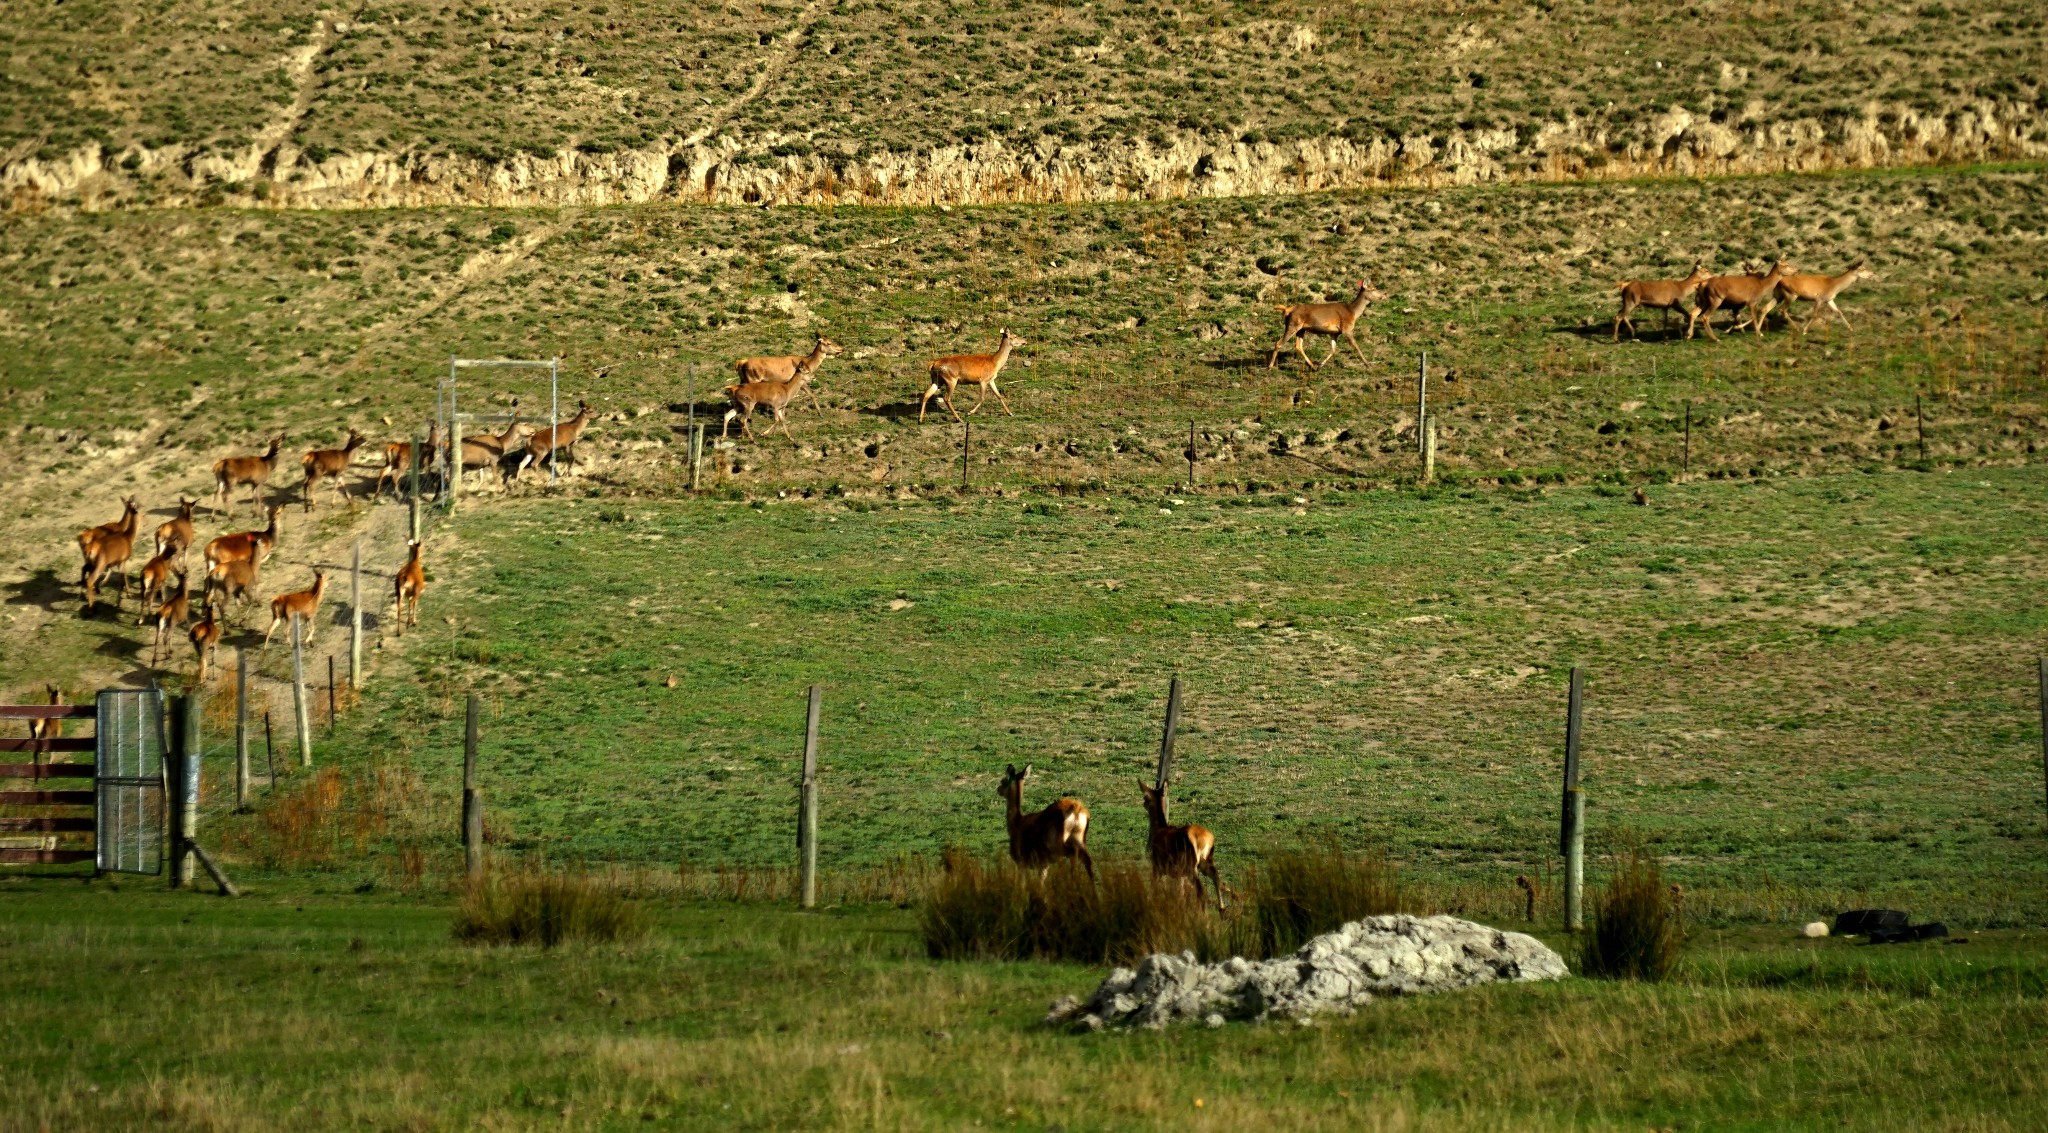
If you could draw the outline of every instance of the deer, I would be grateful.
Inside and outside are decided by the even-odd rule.
[[[173,552],[182,564],[187,550],[195,538],[193,514],[195,508],[200,501],[196,499],[187,500],[180,494],[178,516],[157,526],[155,537],[158,557]]]
[[[1087,807],[1078,800],[1067,797],[1060,798],[1040,811],[1025,814],[1020,810],[1023,786],[1033,767],[1029,763],[1021,772],[1009,764],[997,793],[1005,800],[1010,857],[1021,868],[1037,868],[1042,879],[1060,859],[1078,859],[1094,881],[1093,862],[1085,844],[1089,815]]]
[[[736,363],[737,384],[743,388],[750,383],[771,382],[782,383],[790,381],[800,370],[814,376],[825,357],[843,353],[843,347],[819,333],[809,355],[795,356],[760,356],[739,359]],[[813,410],[820,409],[815,390],[811,388],[810,393]]]
[[[192,626],[187,634],[197,656],[197,666],[196,683],[203,685],[211,655],[217,647],[222,634],[219,614],[213,603],[207,602],[203,618]]]
[[[1860,279],[1873,277],[1874,273],[1866,268],[1864,259],[1860,259],[1843,273],[1835,276],[1802,273],[1785,275],[1774,288],[1775,300],[1785,303],[1787,323],[1791,322],[1791,304],[1797,300],[1807,300],[1813,303],[1812,313],[1801,330],[1802,336],[1822,316],[1823,310],[1833,311],[1847,329],[1854,330],[1845,315],[1835,303],[1835,296]]]
[[[1755,304],[1768,298],[1774,287],[1788,273],[1788,265],[1780,259],[1773,264],[1769,273],[1711,277],[1698,287],[1695,298],[1695,306],[1688,323],[1686,339],[1692,339],[1695,325],[1704,325],[1711,340],[1719,340],[1711,324],[1711,314],[1724,307],[1732,311],[1746,312]],[[1762,336],[1761,319],[1753,320],[1757,336]],[[1743,325],[1743,320],[1739,318],[1730,330],[1739,331]]]
[[[206,601],[211,602],[217,593],[224,611],[229,601],[243,606],[254,593],[259,580],[259,568],[251,560],[234,560],[220,563],[209,569],[206,585]]]
[[[1340,347],[1336,339],[1340,336],[1351,343],[1363,364],[1368,363],[1353,333],[1361,316],[1370,303],[1385,300],[1389,296],[1360,279],[1356,296],[1349,303],[1333,302],[1275,305],[1283,314],[1283,334],[1269,354],[1268,369],[1276,369],[1280,352],[1292,341],[1303,362],[1313,371],[1319,367],[1308,356],[1303,343],[1303,338],[1311,333],[1331,337],[1330,351],[1323,364],[1327,364],[1335,358]]]
[[[515,399],[512,404],[511,419],[504,432],[497,434],[477,434],[462,437],[460,448],[453,453],[460,461],[455,473],[458,477],[469,471],[486,469],[500,464],[508,458],[523,439],[532,433],[532,427],[520,421],[519,402]]]
[[[139,505],[133,496],[124,499],[124,511],[121,519],[113,523],[81,531],[76,538],[84,560],[81,568],[80,583],[85,595],[85,611],[90,612],[96,605],[98,584],[108,574],[118,568],[122,576],[122,584],[117,601],[117,608],[125,599],[125,593],[130,581],[129,562],[132,556],[139,515]]]
[[[397,608],[397,621],[398,633],[402,636],[403,630],[408,621],[408,604],[410,608],[410,624],[417,627],[419,601],[426,583],[422,559],[422,542],[412,541],[408,544],[410,553],[408,559],[395,575],[394,585]]]
[[[208,542],[203,551],[203,558],[210,573],[221,564],[239,561],[249,562],[253,566],[260,567],[274,551],[280,535],[281,506],[273,505],[268,510],[268,527],[261,531],[247,531],[219,536]]]
[[[955,389],[962,382],[980,387],[981,392],[968,415],[977,413],[989,391],[995,393],[1006,415],[1014,415],[996,384],[998,376],[1015,348],[1027,344],[1007,328],[1002,328],[998,348],[994,354],[958,355],[939,358],[930,364],[928,388],[924,393],[920,408],[919,422],[923,424],[929,401],[935,396],[942,396],[943,403],[956,420],[962,419],[954,402]]]
[[[799,368],[790,379],[779,381],[744,381],[740,384],[725,387],[724,391],[733,405],[726,413],[721,428],[721,440],[728,435],[730,423],[736,418],[742,423],[744,435],[752,439],[750,420],[756,408],[765,407],[771,411],[771,424],[764,435],[771,435],[776,424],[781,424],[786,438],[791,435],[785,408],[799,390],[808,384],[811,371]]]
[[[1198,825],[1169,825],[1166,815],[1164,790],[1140,782],[1141,792],[1149,823],[1148,850],[1153,878],[1170,877],[1179,881],[1184,889],[1192,883],[1197,899],[1202,896],[1200,875],[1206,875],[1213,884],[1219,912],[1225,909],[1224,887],[1214,863],[1215,838],[1211,832]]]
[[[182,627],[189,621],[190,613],[189,579],[181,574],[178,593],[159,605],[154,615],[156,623],[153,639],[150,666],[154,667],[173,627]]]
[[[535,430],[527,439],[525,451],[512,466],[505,477],[508,487],[527,467],[536,467],[544,460],[552,463],[559,458],[555,455],[566,451],[571,469],[577,463],[572,450],[593,414],[586,400],[579,399],[577,415],[544,429]]]
[[[28,727],[30,738],[40,741],[62,738],[62,720],[55,718],[31,718]],[[48,705],[55,707],[63,705],[63,694],[60,688],[54,684],[46,683],[45,688]]]
[[[309,644],[317,631],[317,613],[322,600],[327,579],[325,571],[316,569],[313,586],[305,590],[278,595],[271,602],[272,621],[265,632],[262,649],[266,651],[271,636],[279,624],[287,623],[293,618],[298,618],[306,625],[306,631],[301,640]]]
[[[381,499],[386,482],[391,483],[394,500],[400,496],[400,481],[409,476],[414,454],[413,442],[391,442],[384,445],[385,465],[380,473],[373,492],[372,500]],[[430,423],[426,441],[419,457],[423,475],[432,467],[439,450],[439,421]]]
[[[367,438],[351,427],[345,445],[338,449],[323,449],[309,450],[302,455],[301,462],[305,480],[302,494],[304,510],[310,514],[314,506],[314,491],[318,482],[324,478],[329,480],[345,505],[349,500],[342,482],[342,477],[353,461],[353,453]]]
[[[1682,280],[1656,280],[1624,281],[1617,284],[1616,288],[1620,294],[1620,309],[1614,321],[1613,341],[1618,343],[1619,327],[1625,323],[1630,326],[1632,339],[1638,338],[1635,325],[1629,315],[1638,307],[1661,310],[1662,316],[1662,331],[1668,335],[1670,313],[1675,310],[1684,311],[1684,300],[1710,277],[1703,263],[1696,261],[1690,274]]]
[[[232,489],[247,485],[252,491],[251,505],[259,509],[263,507],[262,493],[279,460],[279,453],[286,434],[281,431],[271,439],[265,451],[261,455],[223,458],[213,465],[219,511],[224,515],[231,514],[230,494]]]
[[[149,560],[141,570],[141,610],[136,624],[140,626],[148,622],[153,606],[161,603],[169,592],[171,579],[174,574],[183,580],[186,573],[179,564],[177,554],[167,549],[161,551]]]

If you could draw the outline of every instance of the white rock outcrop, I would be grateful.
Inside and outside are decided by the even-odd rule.
[[[1070,996],[1052,1005],[1046,1023],[1088,1030],[1133,1026],[1157,1028],[1176,1022],[1199,1021],[1215,1027],[1230,1019],[1261,1021],[1273,1016],[1302,1021],[1324,1011],[1350,1012],[1378,995],[1404,995],[1453,990],[1494,982],[1523,982],[1558,979],[1570,974],[1562,957],[1535,938],[1448,916],[1385,915],[1362,919],[1320,936],[1287,957],[1264,961],[1235,958],[1216,964],[1199,964],[1192,953],[1151,955],[1134,969],[1116,968],[1085,1001]]]

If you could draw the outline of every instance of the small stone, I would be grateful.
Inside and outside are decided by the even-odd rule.
[[[1225,1022],[1225,1018],[1221,1014],[1213,1012],[1204,1017],[1204,1024],[1211,1028],[1219,1028],[1223,1026]]]
[[[1825,921],[1815,921],[1807,924],[1803,927],[1802,932],[1805,937],[1814,939],[1827,937],[1829,933],[1829,928]]]

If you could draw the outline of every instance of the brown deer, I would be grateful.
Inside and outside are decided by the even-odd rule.
[[[756,408],[766,407],[772,412],[771,424],[764,435],[771,435],[776,425],[781,425],[787,438],[791,435],[785,408],[799,390],[808,384],[811,371],[800,369],[790,378],[783,381],[754,381],[725,387],[724,391],[733,404],[724,417],[721,428],[721,440],[728,435],[730,423],[735,419],[741,420],[744,435],[752,439],[750,420]]]
[[[1689,319],[1686,339],[1692,339],[1695,325],[1704,325],[1711,340],[1719,338],[1711,324],[1711,315],[1721,309],[1745,313],[1755,304],[1768,298],[1776,284],[1785,277],[1789,269],[1783,260],[1775,262],[1767,274],[1748,274],[1710,277],[1696,291],[1694,310]],[[1739,331],[1745,323],[1739,316],[1730,331]],[[1757,318],[1755,329],[1758,336],[1762,335],[1761,320]]]
[[[519,403],[515,398],[511,408],[511,419],[504,432],[497,434],[481,434],[464,436],[458,453],[460,464],[457,475],[498,466],[517,450],[522,441],[533,432],[533,428],[520,420]]]
[[[183,580],[186,573],[180,566],[173,551],[165,550],[148,560],[141,572],[141,611],[136,624],[140,626],[148,622],[153,606],[161,603],[168,594],[173,574]]]
[[[247,486],[252,490],[252,505],[260,510],[263,506],[262,493],[279,460],[279,453],[286,434],[281,432],[271,439],[264,453],[260,455],[223,458],[213,465],[213,472],[216,482],[217,507],[222,514],[231,514],[230,493],[235,488]]]
[[[1041,877],[1060,859],[1078,859],[1094,880],[1092,859],[1085,845],[1089,814],[1085,805],[1073,798],[1061,798],[1041,810],[1027,815],[1021,811],[1022,789],[1033,768],[1028,764],[1020,773],[1013,765],[1006,765],[1006,772],[997,793],[1005,800],[1010,857],[1019,867],[1039,869]]]
[[[130,581],[129,562],[132,556],[139,515],[139,505],[133,496],[124,499],[124,512],[120,521],[79,532],[77,539],[83,558],[80,581],[85,597],[85,610],[89,612],[96,606],[98,583],[117,568],[122,575],[122,584],[117,601],[117,609],[125,600],[125,593]]]
[[[158,525],[155,534],[157,555],[174,554],[182,562],[187,550],[195,538],[193,512],[199,500],[195,499],[188,500],[180,495],[179,500],[179,509],[177,517]]]
[[[1787,323],[1791,322],[1791,304],[1798,300],[1809,300],[1813,305],[1811,315],[1801,330],[1802,335],[1822,316],[1823,310],[1833,311],[1847,329],[1854,330],[1845,315],[1835,303],[1835,297],[1856,281],[1875,275],[1865,267],[1866,260],[1860,259],[1843,273],[1835,276],[1799,273],[1787,275],[1778,282],[1774,290],[1776,300],[1785,304]]]
[[[1005,327],[1001,332],[997,351],[992,354],[958,355],[939,358],[930,364],[928,387],[921,402],[919,421],[923,423],[929,402],[935,396],[942,396],[943,403],[957,420],[962,419],[954,403],[955,390],[960,383],[976,385],[981,391],[969,415],[977,412],[989,392],[995,393],[1006,415],[1013,415],[996,382],[1015,347],[1027,344]]]
[[[264,635],[263,648],[266,652],[271,635],[280,624],[288,623],[291,618],[300,618],[306,628],[301,640],[310,644],[317,630],[317,615],[324,593],[327,577],[324,571],[316,569],[313,586],[305,590],[278,595],[271,602],[272,620]]]
[[[268,510],[268,526],[262,531],[247,531],[222,535],[210,541],[203,550],[203,557],[209,571],[223,563],[242,561],[260,567],[274,551],[280,535],[281,506],[273,505]]]
[[[314,504],[314,491],[318,482],[324,478],[329,480],[343,503],[348,503],[348,496],[342,481],[344,473],[352,463],[354,451],[367,439],[354,428],[350,428],[344,446],[338,449],[309,450],[302,455],[301,462],[304,475],[303,502],[305,511],[312,512]]]
[[[410,608],[410,624],[416,627],[418,623],[418,605],[426,583],[422,559],[422,543],[413,541],[408,544],[410,552],[408,559],[396,574],[394,585],[397,607],[397,628],[401,637],[408,620],[408,605]]]
[[[819,333],[810,354],[801,356],[763,356],[743,358],[736,362],[737,385],[743,387],[751,383],[771,382],[782,383],[791,381],[800,369],[813,377],[826,357],[842,353],[844,348]],[[810,389],[810,394],[814,411],[820,408],[814,389]]]
[[[218,595],[224,614],[229,601],[238,606],[245,605],[254,594],[260,580],[259,569],[251,560],[234,560],[217,564],[209,569],[206,585],[206,601],[210,603]]]
[[[1661,310],[1662,316],[1662,331],[1668,335],[1670,313],[1675,310],[1683,312],[1685,299],[1710,277],[1702,262],[1696,262],[1688,276],[1680,280],[1657,280],[1625,281],[1615,285],[1620,294],[1620,309],[1615,319],[1613,341],[1618,342],[1619,327],[1624,324],[1630,326],[1632,339],[1638,338],[1635,325],[1629,316],[1638,307]]]
[[[1215,839],[1212,833],[1198,825],[1170,825],[1166,820],[1164,792],[1141,782],[1141,791],[1149,825],[1148,849],[1153,877],[1175,877],[1184,888],[1191,883],[1198,899],[1202,896],[1200,875],[1206,875],[1213,884],[1219,912],[1225,908],[1224,888],[1214,864]]]
[[[508,487],[527,467],[537,467],[543,460],[551,463],[561,458],[555,454],[565,454],[572,470],[576,462],[573,449],[593,414],[586,400],[579,399],[577,415],[552,426],[534,431],[527,439],[525,451],[512,466],[505,477]]]
[[[189,621],[190,613],[189,579],[181,574],[178,592],[158,606],[154,614],[156,625],[153,638],[150,666],[154,667],[173,627],[182,627]]]
[[[203,685],[211,655],[218,646],[222,633],[219,612],[211,602],[205,604],[204,614],[201,620],[193,625],[187,634],[197,657],[197,669],[196,682]]]
[[[30,738],[36,740],[53,740],[62,737],[62,720],[54,718],[31,718],[28,727]],[[46,683],[45,687],[47,702],[50,706],[60,706],[64,703],[62,691],[57,685]]]
[[[400,483],[409,477],[413,459],[414,444],[410,442],[391,442],[384,445],[385,465],[380,473],[373,492],[373,500],[381,499],[386,482],[391,483],[393,498],[401,496]],[[420,455],[420,464],[423,478],[432,467],[439,450],[439,421],[430,423],[426,440]]]
[[[1340,347],[1336,339],[1341,337],[1352,344],[1363,365],[1367,362],[1353,332],[1369,303],[1385,300],[1389,296],[1360,279],[1357,294],[1349,303],[1331,302],[1280,305],[1276,308],[1283,312],[1283,334],[1269,354],[1268,369],[1277,369],[1277,360],[1282,350],[1292,341],[1303,362],[1312,371],[1319,367],[1307,355],[1303,342],[1306,335],[1315,334],[1331,337],[1330,350],[1323,364],[1334,360]]]

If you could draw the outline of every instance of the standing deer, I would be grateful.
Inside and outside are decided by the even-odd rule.
[[[167,641],[172,627],[182,627],[188,622],[190,614],[189,579],[181,574],[178,593],[160,605],[154,613],[156,627],[154,631],[150,665],[153,669]]]
[[[481,434],[464,436],[456,456],[459,460],[458,476],[473,470],[479,471],[499,466],[518,450],[517,446],[533,432],[532,427],[520,421],[519,403],[516,398],[511,405],[511,419],[505,431],[499,434]]]
[[[291,618],[297,617],[307,626],[301,642],[310,643],[317,630],[317,615],[324,593],[327,577],[324,571],[316,569],[313,586],[305,590],[278,595],[271,602],[272,620],[265,633],[262,648],[266,651],[271,635],[280,624],[288,623]]]
[[[1860,259],[1843,273],[1835,276],[1802,273],[1786,275],[1775,287],[1775,299],[1785,304],[1787,323],[1791,321],[1791,304],[1797,300],[1809,300],[1813,305],[1811,315],[1801,330],[1802,335],[1822,316],[1823,309],[1833,311],[1847,329],[1854,330],[1845,315],[1835,303],[1835,297],[1857,280],[1874,276],[1865,266],[1866,260]]]
[[[1619,327],[1624,324],[1630,326],[1632,339],[1638,338],[1635,325],[1629,315],[1638,307],[1661,310],[1662,316],[1661,330],[1668,336],[1670,313],[1675,310],[1685,311],[1684,300],[1710,277],[1702,262],[1696,262],[1688,276],[1681,280],[1658,280],[1624,281],[1616,285],[1620,295],[1620,309],[1615,319],[1613,341],[1618,342]]]
[[[76,538],[83,558],[80,581],[85,597],[85,611],[90,612],[96,605],[98,584],[108,574],[118,568],[122,577],[122,584],[117,601],[117,608],[125,599],[125,593],[131,579],[128,564],[132,556],[139,515],[139,505],[133,496],[124,499],[123,517],[113,523],[81,531]]]
[[[162,556],[168,553],[176,555],[181,564],[187,550],[196,536],[192,520],[194,508],[200,500],[194,499],[188,500],[180,495],[178,516],[158,526],[155,533],[157,554]]]
[[[245,605],[253,594],[260,580],[258,567],[251,560],[235,560],[220,563],[209,569],[204,601],[211,603],[217,594],[224,614],[229,603],[233,602],[237,607]]]
[[[527,467],[537,467],[543,460],[552,463],[560,457],[556,454],[565,454],[572,470],[576,462],[573,449],[593,414],[586,400],[579,399],[577,415],[555,425],[534,431],[527,439],[525,451],[512,466],[506,477],[508,487]]]
[[[1694,309],[1689,320],[1686,338],[1692,339],[1695,325],[1704,325],[1711,340],[1719,338],[1711,324],[1711,315],[1722,308],[1745,313],[1755,304],[1768,299],[1775,285],[1788,274],[1788,265],[1779,259],[1767,274],[1747,274],[1711,277],[1698,287]],[[1744,320],[1738,317],[1730,332],[1738,331],[1743,327]],[[1757,336],[1762,336],[1761,319],[1753,319]]]
[[[413,460],[414,443],[408,441],[387,443],[384,448],[385,465],[380,473],[373,492],[373,500],[380,499],[386,482],[391,483],[394,499],[401,495],[399,483],[409,476]],[[439,449],[439,421],[430,423],[426,441],[419,457],[423,476],[432,468]]]
[[[210,572],[221,564],[240,561],[249,563],[253,566],[261,566],[275,550],[280,534],[281,505],[273,505],[268,510],[268,526],[263,531],[247,531],[222,535],[210,541],[203,550],[203,558]]]
[[[31,718],[28,727],[30,738],[41,741],[59,739],[62,734],[62,720],[54,718]],[[64,703],[61,689],[53,684],[46,683],[45,687],[47,702],[50,706],[60,706]]]
[[[408,543],[410,553],[408,559],[396,574],[394,585],[397,607],[397,622],[398,632],[402,637],[403,629],[408,622],[408,606],[410,606],[410,624],[417,627],[419,601],[426,583],[422,559],[422,544],[416,540]]]
[[[354,428],[350,428],[344,446],[338,449],[325,449],[309,450],[302,455],[301,462],[304,475],[303,500],[304,510],[310,513],[313,509],[315,487],[322,478],[329,479],[344,505],[349,501],[342,479],[347,468],[352,464],[354,451],[367,439]]]
[[[141,610],[136,625],[146,624],[150,617],[153,605],[161,603],[169,592],[171,579],[174,574],[183,579],[186,573],[177,562],[177,556],[169,550],[159,552],[146,563],[141,572]]]
[[[222,632],[218,610],[209,601],[205,606],[203,618],[192,626],[187,635],[197,655],[197,666],[196,683],[203,685],[211,655],[218,646]]]
[[[1213,834],[1199,825],[1170,825],[1166,819],[1164,792],[1141,782],[1141,792],[1149,823],[1148,850],[1153,877],[1167,876],[1179,880],[1184,888],[1191,883],[1198,899],[1202,894],[1200,874],[1209,877],[1214,886],[1219,912],[1225,907],[1223,886],[1213,861],[1215,841]]]
[[[1005,800],[1010,857],[1020,867],[1038,869],[1042,878],[1057,861],[1063,858],[1078,859],[1094,880],[1092,858],[1085,845],[1089,814],[1086,806],[1077,799],[1062,797],[1036,813],[1024,814],[1021,809],[1022,789],[1033,768],[1028,764],[1021,772],[1009,764],[997,794]]]
[[[1319,367],[1309,357],[1302,342],[1307,334],[1330,336],[1330,351],[1323,364],[1333,361],[1340,347],[1337,338],[1341,337],[1352,344],[1362,363],[1366,365],[1366,359],[1353,334],[1358,322],[1369,303],[1388,298],[1387,294],[1369,286],[1365,280],[1359,280],[1357,294],[1349,303],[1329,302],[1277,306],[1283,313],[1283,334],[1269,354],[1268,369],[1277,369],[1277,360],[1282,350],[1292,341],[1303,362],[1312,371]]]
[[[778,381],[753,381],[725,387],[724,391],[733,404],[724,417],[721,428],[721,440],[728,435],[730,423],[735,419],[741,420],[744,435],[751,438],[750,418],[756,408],[765,407],[771,411],[771,424],[764,435],[772,435],[776,423],[781,425],[787,438],[791,436],[785,408],[799,390],[807,385],[812,372],[800,367],[789,379]]]
[[[814,376],[826,357],[842,353],[844,348],[819,333],[810,354],[801,356],[763,356],[743,358],[736,362],[737,385],[744,387],[751,383],[771,382],[782,383],[790,381],[800,369]],[[814,411],[820,408],[814,388],[810,392]]]
[[[259,509],[263,506],[262,493],[279,460],[279,453],[286,434],[281,432],[271,439],[264,453],[260,455],[223,458],[213,465],[218,510],[224,515],[231,514],[230,494],[232,489],[248,485],[252,491],[251,504]]]
[[[923,423],[929,402],[935,396],[942,396],[943,403],[957,420],[962,419],[953,401],[957,385],[964,383],[980,386],[980,393],[969,414],[976,414],[988,393],[995,393],[1006,415],[1013,415],[996,383],[999,375],[1015,347],[1027,344],[1005,327],[1001,331],[998,350],[992,354],[958,355],[939,358],[930,364],[928,387],[921,402],[919,421]]]

